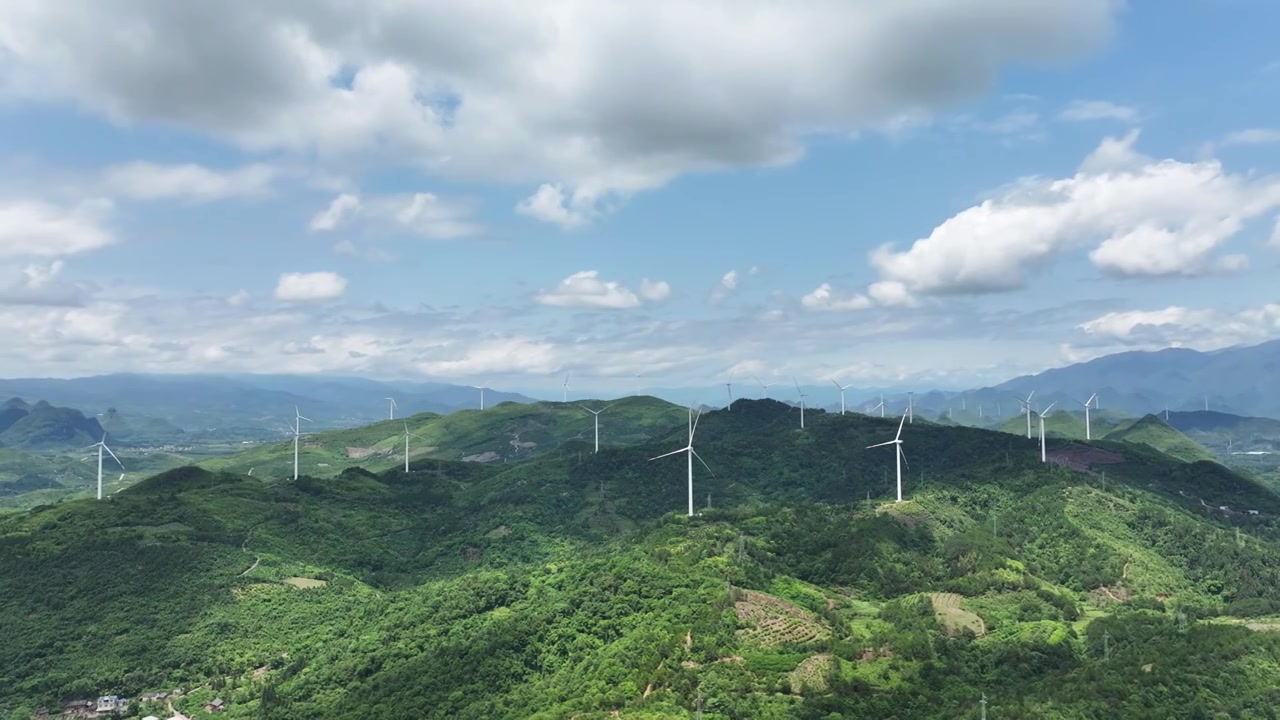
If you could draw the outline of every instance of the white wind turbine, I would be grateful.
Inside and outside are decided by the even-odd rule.
[[[846,411],[845,396],[845,392],[848,388],[852,387],[852,383],[847,385],[841,386],[834,378],[832,381],[840,391],[841,407],[840,415],[844,415]]]
[[[601,413],[614,406],[612,404],[598,410],[593,410],[585,406],[581,405],[582,409],[594,416],[594,453],[598,453],[599,449],[599,417]]]
[[[104,451],[112,457],[123,470],[125,469],[123,465],[106,444],[106,433],[104,432],[102,440],[85,449],[97,448],[97,493],[96,498],[100,501],[103,497],[103,471]]]
[[[693,440],[696,430],[697,422],[701,414],[701,409],[695,419],[692,406],[689,410],[689,428],[688,443],[686,447],[652,458],[651,461],[682,453],[687,453],[688,491],[688,516],[692,517],[694,513],[693,468],[693,461],[695,457],[711,472],[709,467],[693,448]]]
[[[796,378],[793,376],[793,381],[796,387],[800,402],[800,428],[804,429],[805,425],[804,424],[805,400],[807,396],[801,389]]]
[[[389,402],[389,420],[394,420],[395,416],[394,414],[397,407],[397,403],[393,397],[383,398]]]
[[[880,412],[880,416],[881,418],[885,417],[885,403],[882,396],[881,397],[879,404],[871,408],[871,412],[874,413],[878,409]]]
[[[1086,430],[1086,440],[1091,440],[1091,429],[1090,406],[1096,399],[1096,392],[1090,398],[1082,403],[1085,412]]]
[[[295,407],[294,450],[294,466],[293,479],[296,481],[299,477],[299,458],[300,436],[300,421],[314,422],[308,418],[301,416],[300,411],[296,405]]]
[[[1032,411],[1031,400],[1036,390],[1032,390],[1024,401],[1019,397],[1019,401],[1023,406],[1025,416],[1026,414],[1027,434],[1027,438],[1031,439],[1032,435],[1031,422],[1031,417]]]
[[[907,418],[906,412],[903,414],[895,439],[866,447],[869,449],[891,445],[895,446],[896,484],[897,491],[896,502],[901,503],[903,499],[902,496],[902,469],[905,459],[902,447],[903,441],[901,438],[901,433]]]
[[[908,395],[908,405],[907,410],[908,424],[913,424],[913,400],[914,392],[909,390]]]
[[[1045,433],[1045,419],[1050,410],[1057,401],[1050,403],[1044,410],[1038,413],[1039,421],[1039,434],[1041,450],[1042,462],[1047,462],[1046,434]]]
[[[731,410],[733,401],[732,388],[732,382],[726,382],[725,384],[728,402],[725,410]]]
[[[404,469],[407,474],[410,470],[409,464],[410,458],[410,436],[422,440],[423,438],[410,432],[406,420],[404,423],[404,437],[405,441],[404,454]]]
[[[570,374],[567,373],[563,382],[563,402],[567,402],[567,397],[569,386],[569,382]]]
[[[763,383],[757,376],[752,376],[761,387],[762,389],[762,398],[768,398],[768,388],[777,383]]]
[[[479,409],[483,411],[485,408],[485,388],[482,386],[471,385],[470,387],[479,391],[480,395],[480,407]]]

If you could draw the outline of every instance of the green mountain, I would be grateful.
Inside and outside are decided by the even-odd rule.
[[[1216,459],[1212,452],[1172,427],[1157,416],[1150,414],[1118,427],[1105,435],[1105,439],[1110,441],[1143,444],[1184,462],[1212,461]]]
[[[43,449],[85,446],[101,440],[103,431],[101,426],[95,418],[86,418],[82,412],[72,408],[56,407],[42,401],[30,406],[16,398],[7,402],[0,411],[0,446],[30,449]]]
[[[195,718],[214,697],[226,700],[225,718],[696,718],[977,718],[984,692],[993,718],[1273,717],[1280,655],[1280,568],[1279,497],[1215,462],[1183,463],[1142,445],[1050,446],[1085,467],[1105,462],[1106,477],[1039,462],[1036,443],[1005,434],[918,422],[903,429],[907,503],[891,504],[893,450],[865,447],[894,437],[895,420],[814,413],[802,432],[790,407],[771,401],[741,401],[701,418],[694,445],[711,470],[695,465],[700,514],[687,519],[684,458],[648,459],[684,446],[683,425],[650,443],[601,449],[576,440],[531,459],[503,464],[426,459],[378,474],[359,469],[291,482],[186,467],[146,479],[105,502],[71,501],[0,519],[0,718],[28,718],[38,708],[109,693],[131,696],[183,686],[174,708]]]
[[[444,416],[427,413],[353,429],[304,435],[299,451],[299,464],[305,473],[318,477],[333,477],[349,466],[379,471],[403,466],[405,449],[404,434],[406,422],[412,435],[409,445],[410,459],[431,458],[501,464],[530,458],[557,448],[572,440],[594,443],[594,418],[586,409],[609,408],[599,416],[601,447],[643,443],[688,423],[686,409],[652,397],[630,397],[610,403],[598,401],[518,403],[508,402],[482,410],[460,411]],[[201,468],[247,473],[252,469],[255,476],[292,478],[293,439],[257,446],[233,455],[202,461]]]

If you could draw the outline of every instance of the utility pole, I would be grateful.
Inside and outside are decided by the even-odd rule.
[[[988,702],[986,696],[984,691],[980,702],[981,708],[981,716],[982,720],[987,720],[987,708]]]

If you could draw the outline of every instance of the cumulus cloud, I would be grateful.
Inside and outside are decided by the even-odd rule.
[[[595,270],[576,272],[561,281],[554,289],[537,293],[534,300],[540,304],[559,307],[587,307],[609,309],[624,309],[638,307],[645,301],[656,302],[667,298],[670,293],[670,286],[664,281],[651,282],[647,278],[642,281],[640,296],[618,282],[601,280]]]
[[[320,301],[331,300],[341,297],[345,292],[349,281],[334,272],[314,272],[308,273],[292,272],[282,274],[279,278],[274,294],[276,299],[284,301]]]
[[[444,198],[428,192],[383,195],[364,198],[352,193],[342,193],[336,196],[325,209],[313,216],[308,227],[313,232],[332,231],[353,220],[360,219],[373,223],[382,228],[405,232],[432,239],[453,239],[477,234],[481,228],[470,219],[472,210],[466,202]]]
[[[1073,344],[1064,348],[1069,356],[1094,356],[1118,349],[1155,349],[1172,346],[1180,346],[1209,350],[1271,339],[1280,334],[1280,304],[1271,303],[1258,307],[1237,311],[1203,308],[1197,309],[1174,305],[1154,310],[1134,310],[1111,312],[1078,325]]]
[[[0,92],[17,97],[73,102],[121,124],[150,121],[194,129],[257,151],[282,150],[332,156],[381,154],[459,179],[526,183],[539,188],[527,205],[529,212],[561,224],[581,223],[599,198],[656,187],[685,172],[746,165],[763,166],[792,162],[803,154],[805,133],[828,132],[842,136],[914,113],[929,113],[985,93],[1006,62],[1058,62],[1090,52],[1110,38],[1120,0],[974,0],[964,3],[906,0],[890,3],[842,3],[825,1],[703,0],[687,3],[606,3],[566,0],[532,4],[497,0],[458,3],[378,0],[362,3],[161,3],[139,0],[89,5],[48,0],[11,0],[0,5]]]
[[[114,238],[104,223],[113,206],[108,200],[97,199],[82,202],[74,206],[63,207],[37,200],[0,200],[0,258],[24,257],[38,257],[53,258],[91,251],[113,244]]]
[[[1059,116],[1062,120],[1073,122],[1083,122],[1105,120],[1113,120],[1128,123],[1134,123],[1139,119],[1139,114],[1136,108],[1100,100],[1076,100],[1067,105],[1061,112]]]
[[[730,270],[725,273],[712,291],[710,298],[710,302],[714,304],[721,302],[731,294],[738,287],[739,281],[739,273],[735,270]]]
[[[951,217],[903,252],[886,245],[871,252],[870,259],[884,281],[896,282],[912,294],[988,293],[1024,288],[1028,272],[1066,250],[1081,247],[1091,248],[1087,256],[1100,271],[1116,277],[1196,275],[1242,268],[1243,256],[1218,254],[1219,249],[1250,221],[1280,206],[1280,178],[1230,174],[1216,159],[1196,162],[1157,160],[1141,155],[1132,147],[1138,136],[1136,130],[1121,138],[1108,138],[1081,165],[1076,175],[1061,179],[1031,178],[1018,182],[978,205]]]
[[[595,212],[594,199],[590,195],[581,193],[569,195],[560,184],[542,184],[534,194],[518,203],[516,207],[517,212],[541,221],[558,225],[566,229],[578,227],[587,223]]]
[[[103,172],[103,181],[108,191],[114,195],[143,200],[180,199],[195,201],[210,201],[228,198],[261,195],[267,192],[276,176],[275,168],[262,164],[253,164],[232,170],[220,171],[193,164],[164,165],[147,162],[135,162],[109,167]]]
[[[873,306],[872,300],[865,295],[857,293],[842,295],[835,292],[829,283],[823,283],[813,291],[801,298],[801,303],[806,309],[818,311],[849,311],[864,310]]]

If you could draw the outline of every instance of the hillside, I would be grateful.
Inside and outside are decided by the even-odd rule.
[[[84,413],[74,408],[56,407],[44,401],[29,405],[17,397],[5,403],[0,414],[0,446],[14,448],[47,450],[86,446],[102,439],[103,430],[97,419],[85,417]]]
[[[1273,528],[1280,498],[1213,462],[1185,464],[1138,445],[1109,444],[1105,478],[1039,463],[1034,443],[1005,434],[920,423],[904,429],[909,503],[883,506],[891,487],[892,454],[864,446],[892,437],[897,425],[886,419],[816,413],[802,432],[792,410],[777,402],[745,402],[701,418],[695,444],[715,474],[699,466],[696,491],[713,503],[696,518],[683,518],[685,471],[680,458],[647,459],[682,445],[683,426],[656,441],[590,454],[582,442],[508,465],[429,460],[376,475],[360,470],[293,483],[187,468],[150,478],[104,502],[68,502],[0,519],[0,638],[0,717],[29,717],[34,708],[110,692],[128,695],[185,687],[174,707],[198,719],[214,696],[228,701],[224,718],[694,718],[701,697],[703,718],[974,717],[984,691],[993,717],[1269,717],[1280,641],[1267,614],[1280,611],[1280,538]],[[1257,510],[1259,515],[1211,509],[1222,504]]]
[[[403,466],[405,446],[404,435],[406,422],[412,435],[409,443],[410,459],[431,458],[492,463],[517,461],[542,454],[572,440],[594,442],[593,416],[583,408],[609,408],[600,415],[601,447],[645,442],[687,422],[687,410],[652,397],[632,397],[612,402],[592,401],[574,402],[504,403],[481,410],[464,410],[445,416],[424,413],[401,420],[379,422],[356,429],[305,434],[300,447],[299,464],[305,473],[318,477],[333,477],[349,466],[380,470]],[[210,459],[200,464],[207,469],[249,473],[269,477],[292,477],[293,443],[292,439],[261,445],[234,455]]]
[[[1154,415],[1148,415],[1116,428],[1103,437],[1109,441],[1143,444],[1184,462],[1209,461],[1216,460],[1214,454],[1190,438],[1176,430],[1159,417]]]

